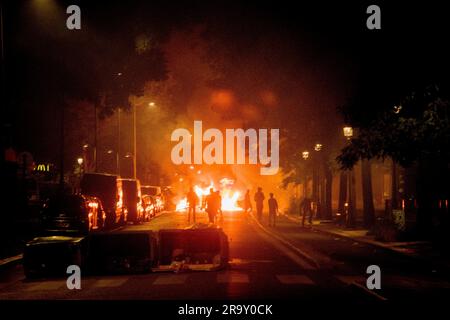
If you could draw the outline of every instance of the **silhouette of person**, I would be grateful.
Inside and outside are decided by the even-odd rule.
[[[258,187],[257,191],[254,196],[254,200],[256,204],[257,215],[257,219],[260,221],[262,220],[263,206],[263,204],[265,197],[262,191],[262,187]]]
[[[246,195],[245,193],[244,204],[244,208],[245,212],[251,211],[252,210],[252,206],[250,198],[250,190],[247,190]]]
[[[206,210],[208,214],[209,221],[210,223],[214,223],[216,214],[217,214],[218,209],[217,202],[217,197],[215,193],[213,188],[210,188],[210,193],[206,198]]]
[[[303,212],[302,222],[302,226],[304,226],[305,222],[306,215],[309,213],[309,224],[312,224],[312,213],[313,215],[311,208],[312,200],[307,197],[305,197],[302,201],[301,203],[301,207]]]
[[[278,211],[278,205],[277,201],[274,197],[274,194],[272,193],[269,194],[270,197],[268,201],[269,211],[269,226],[271,226],[275,227],[276,223],[276,218]]]
[[[189,205],[188,210],[188,223],[190,223],[191,217],[191,212],[192,214],[194,224],[196,221],[196,206],[198,202],[198,197],[196,193],[194,191],[192,187],[191,186],[187,195],[187,200]]]
[[[223,221],[222,203],[222,198],[220,192],[221,191],[216,191],[215,200],[216,200],[217,212],[219,215],[220,222],[221,221]]]

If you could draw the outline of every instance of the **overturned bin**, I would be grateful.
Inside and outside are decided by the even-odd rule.
[[[23,256],[23,265],[26,278],[34,278],[44,276],[59,276],[66,275],[67,269],[70,265],[76,265],[82,268],[85,266],[85,260],[88,243],[87,237],[50,236],[44,237],[36,237],[25,245]]]
[[[87,258],[88,270],[89,274],[124,274],[143,273],[150,272],[157,264],[157,240],[153,232],[149,231],[118,231],[114,232],[93,234],[90,237],[88,254]]]
[[[201,271],[210,271],[222,269],[228,265],[229,255],[229,247],[228,238],[221,228],[213,227],[206,227],[196,225],[187,229],[163,229],[159,231],[159,265],[160,269],[186,270]]]

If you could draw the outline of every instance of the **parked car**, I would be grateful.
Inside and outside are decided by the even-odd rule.
[[[120,179],[122,183],[123,193],[123,204],[127,211],[127,220],[136,223],[141,223],[144,219],[144,210],[142,204],[140,184],[139,180],[135,179]]]
[[[80,195],[68,194],[61,194],[50,197],[43,205],[42,218],[43,226],[46,233],[53,233],[63,234],[67,233],[82,234],[87,234],[92,231],[103,229],[106,216],[99,198]]]
[[[123,197],[122,182],[119,176],[115,175],[98,173],[85,173],[82,178],[80,184],[80,188],[83,195],[96,197],[101,200],[105,213],[106,213],[105,226],[110,228],[118,224],[124,225],[127,220],[126,213],[123,206]]]
[[[147,195],[143,195],[142,197],[142,201],[144,210],[144,219],[147,221],[154,217],[156,214],[156,202],[152,196]]]
[[[153,197],[156,203],[156,212],[160,212],[165,209],[163,208],[165,207],[163,194],[160,186],[150,186],[146,185],[141,187],[141,193],[144,195],[148,195]]]

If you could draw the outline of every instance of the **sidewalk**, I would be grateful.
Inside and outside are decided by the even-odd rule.
[[[361,227],[357,227],[352,229],[348,229],[338,226],[331,221],[326,221],[314,220],[311,226],[305,221],[305,227],[310,227],[315,230],[335,236],[348,238],[354,241],[379,247],[412,257],[413,258],[432,261],[444,266],[450,269],[450,256],[443,256],[441,252],[435,249],[430,241],[416,241],[394,242],[384,242],[375,240],[375,236],[367,234],[369,230]],[[301,217],[285,214],[283,216],[294,222],[301,224]]]

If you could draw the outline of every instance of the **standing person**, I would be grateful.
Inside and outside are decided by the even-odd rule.
[[[188,210],[188,223],[190,223],[191,215],[192,212],[193,221],[195,224],[196,220],[196,208],[198,201],[198,197],[196,193],[194,191],[192,187],[191,186],[187,195],[187,200],[189,205]]]
[[[208,214],[209,221],[210,223],[214,223],[215,217],[216,214],[218,209],[217,206],[217,198],[216,196],[213,188],[210,188],[210,193],[206,198],[206,210]]]
[[[302,226],[304,226],[307,213],[309,213],[309,224],[313,223],[312,222],[312,218],[311,201],[312,200],[307,197],[306,197],[302,200],[301,205],[301,207],[303,212],[302,221]]]
[[[247,191],[245,195],[244,202],[244,208],[245,212],[251,211],[252,210],[252,206],[250,198],[250,190],[247,189]]]
[[[216,191],[216,200],[217,212],[219,215],[220,222],[221,221],[223,221],[223,213],[221,207],[222,209],[222,198],[220,194],[220,191]]]
[[[257,219],[260,221],[262,220],[263,206],[263,204],[265,197],[262,191],[262,187],[258,187],[257,191],[254,196],[254,200],[256,204],[257,215]]]
[[[277,201],[274,197],[274,194],[272,193],[269,194],[270,197],[268,201],[269,211],[269,226],[271,226],[275,227],[276,223],[276,217],[278,213],[278,205]]]

